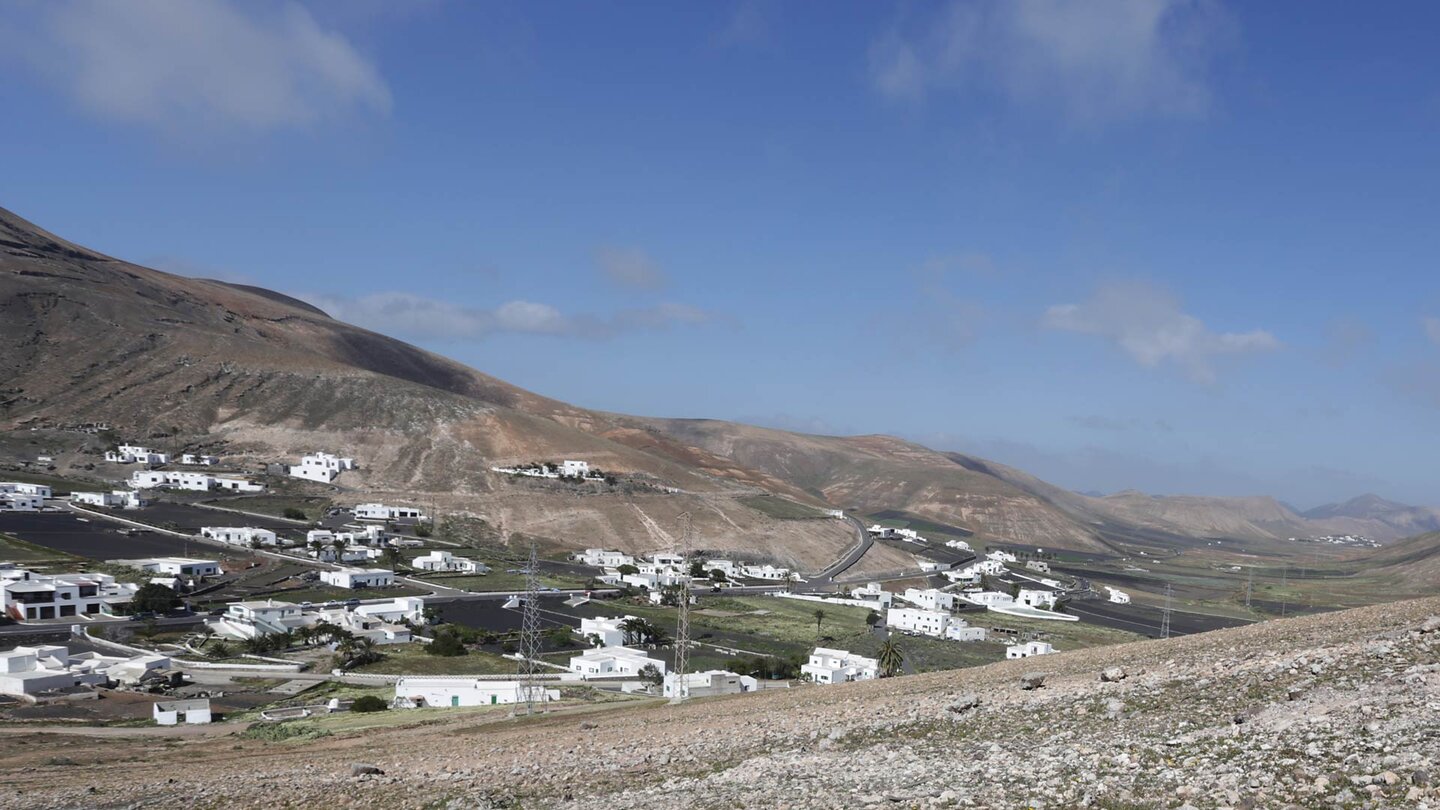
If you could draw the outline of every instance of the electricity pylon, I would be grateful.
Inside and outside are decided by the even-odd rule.
[[[1165,591],[1165,605],[1162,616],[1162,621],[1160,634],[1162,639],[1167,639],[1170,637],[1172,586],[1167,583]]]
[[[689,558],[691,553],[693,524],[691,513],[687,511],[680,515],[681,529],[681,547],[678,552],[681,559],[681,579],[675,640],[675,651],[673,664],[674,686],[671,702],[678,703],[688,698],[688,689],[685,677],[688,663],[688,649],[690,637],[689,605],[690,599],[689,572]]]
[[[519,649],[517,705],[523,702],[525,715],[535,714],[535,697],[538,686],[538,658],[540,654],[539,582],[537,552],[535,544],[531,542],[525,582],[525,596],[522,611],[522,623]]]

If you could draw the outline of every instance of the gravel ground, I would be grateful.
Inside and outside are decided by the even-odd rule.
[[[32,736],[0,757],[0,805],[28,807],[330,807],[793,808],[1066,807],[1145,808],[1289,807],[1356,808],[1440,807],[1440,598],[1260,624],[1164,641],[1149,641],[921,676],[694,701],[676,708],[660,704],[579,707],[524,721],[491,716],[306,741],[273,743],[224,739],[147,742],[146,747],[67,739],[65,766],[46,765],[61,749],[54,739]],[[1044,685],[1026,690],[1024,676],[1042,674]]]

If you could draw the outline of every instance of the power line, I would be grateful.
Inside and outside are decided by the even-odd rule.
[[[690,638],[689,604],[690,600],[689,569],[689,557],[691,552],[693,524],[691,512],[686,511],[679,516],[681,525],[681,547],[678,552],[681,559],[680,588],[678,604],[673,673],[674,690],[671,699],[671,703],[678,703],[688,698],[688,688],[685,677],[688,663],[688,649]]]

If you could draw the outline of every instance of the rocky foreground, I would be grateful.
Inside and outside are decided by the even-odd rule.
[[[1268,623],[1166,641],[1145,642],[945,673],[663,705],[586,706],[531,720],[469,717],[396,730],[278,743],[217,739],[90,740],[37,735],[6,739],[0,767],[0,805],[15,807],[297,806],[654,808],[1194,807],[1440,807],[1440,598]]]

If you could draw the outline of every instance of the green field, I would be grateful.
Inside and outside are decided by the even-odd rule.
[[[467,655],[451,657],[431,655],[424,651],[424,644],[418,643],[381,646],[380,651],[386,656],[381,661],[355,668],[354,672],[380,674],[433,675],[515,674],[517,670],[517,663],[493,653],[471,649]]]

